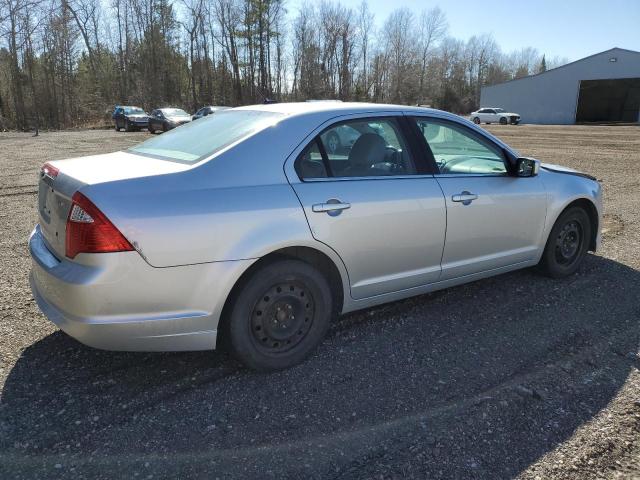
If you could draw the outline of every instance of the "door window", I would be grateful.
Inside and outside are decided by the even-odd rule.
[[[411,175],[416,174],[415,166],[396,120],[391,118],[370,118],[341,122],[333,125],[320,134],[302,153],[296,161],[296,171],[302,180],[326,177],[366,177]]]
[[[506,175],[507,171],[504,154],[499,148],[464,127],[448,122],[431,119],[421,119],[416,119],[418,128],[423,135],[431,150],[440,174],[502,175]]]

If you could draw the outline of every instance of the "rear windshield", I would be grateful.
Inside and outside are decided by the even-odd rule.
[[[130,114],[140,113],[144,113],[144,111],[142,108],[136,107],[125,107],[124,110],[125,113]]]
[[[280,113],[244,110],[226,110],[179,127],[157,136],[129,149],[130,152],[166,160],[176,161],[184,163],[195,163],[239,140],[276,123],[284,115]]]
[[[189,114],[183,110],[181,109],[173,108],[170,108],[166,109],[161,109],[161,110],[165,115],[170,116],[189,116]]]

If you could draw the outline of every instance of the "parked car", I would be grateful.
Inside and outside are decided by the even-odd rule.
[[[504,125],[509,124],[517,125],[520,121],[521,118],[519,114],[507,112],[500,108],[482,108],[477,111],[471,113],[470,117],[474,123],[478,124],[483,123],[489,124],[494,123],[499,123]]]
[[[221,106],[205,106],[200,109],[192,116],[192,120],[196,120],[214,113],[218,111],[229,109],[231,107]]]
[[[148,128],[150,133],[154,133],[159,130],[165,132],[179,126],[191,121],[191,116],[183,110],[178,108],[160,108],[152,111],[149,117]]]
[[[599,246],[602,206],[601,187],[594,177],[518,155],[516,150],[467,120],[446,112],[416,107],[327,102],[260,105],[226,110],[120,152],[49,162],[42,168],[39,186],[39,222],[28,241],[32,259],[31,284],[34,297],[44,314],[69,335],[90,346],[112,350],[167,351],[212,349],[223,342],[245,365],[262,370],[284,368],[300,362],[316,348],[337,315],[535,265],[550,277],[565,277],[577,271],[587,252]],[[326,137],[346,126],[359,133],[349,151],[327,154]]]
[[[142,108],[135,106],[116,106],[112,115],[112,119],[114,120],[115,130],[118,131],[123,128],[127,131],[139,130],[148,127],[148,115]]]

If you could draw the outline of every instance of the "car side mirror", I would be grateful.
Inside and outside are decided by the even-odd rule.
[[[518,177],[532,177],[538,175],[541,162],[539,160],[527,157],[520,157],[516,159],[516,171]]]

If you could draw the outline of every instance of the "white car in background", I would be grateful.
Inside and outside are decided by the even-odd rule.
[[[486,124],[499,123],[504,125],[509,124],[517,125],[520,121],[520,114],[508,112],[501,108],[482,108],[470,114],[470,118],[475,124],[486,123]]]

